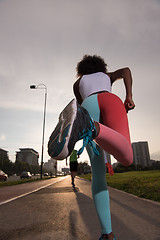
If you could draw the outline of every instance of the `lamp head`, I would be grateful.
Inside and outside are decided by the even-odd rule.
[[[36,89],[36,85],[32,85],[31,84],[30,89]]]

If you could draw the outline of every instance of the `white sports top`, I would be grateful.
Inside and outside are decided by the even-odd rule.
[[[104,91],[112,92],[111,91],[111,81],[108,75],[102,72],[98,72],[96,73],[85,75],[84,74],[80,80],[79,87],[79,91],[83,99],[83,100],[88,97],[88,96],[97,92]]]

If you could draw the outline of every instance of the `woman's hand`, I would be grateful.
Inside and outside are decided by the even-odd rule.
[[[134,100],[133,102],[132,97],[126,97],[124,104],[125,107],[128,114],[128,111],[134,109],[135,107]]]
[[[124,103],[127,113],[128,113],[129,110],[134,109],[135,105],[132,99],[132,75],[130,70],[127,66],[126,68],[119,69],[114,72],[110,73],[107,73],[109,76],[111,80],[112,85],[116,80],[120,79],[124,79],[123,80],[125,86],[126,92],[126,99]]]

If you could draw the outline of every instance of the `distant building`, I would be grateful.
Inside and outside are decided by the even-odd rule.
[[[49,173],[56,174],[57,170],[57,160],[56,160],[52,158],[49,159],[51,160],[47,160],[49,161],[44,163],[44,167],[48,172]]]
[[[0,161],[2,161],[6,159],[8,159],[8,151],[5,150],[0,148]]]
[[[150,167],[151,163],[150,159],[150,155],[148,146],[148,142],[134,142],[133,144],[132,142],[133,156],[133,164],[136,165],[141,165],[143,167]]]
[[[151,160],[151,165],[152,169],[160,169],[160,161],[156,160]]]
[[[68,168],[62,168],[61,171],[65,174],[63,175],[68,175],[70,173],[70,169]]]
[[[39,156],[38,152],[31,148],[20,148],[20,149],[19,153],[17,150],[16,155],[16,159],[17,161],[26,162],[30,165],[38,165],[38,160]]]

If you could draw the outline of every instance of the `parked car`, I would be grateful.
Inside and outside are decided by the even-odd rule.
[[[1,170],[0,171],[0,181],[6,181],[8,179],[8,175],[6,174]]]
[[[44,176],[49,176],[49,174],[48,173],[44,173]]]
[[[20,174],[20,179],[31,179],[31,175],[32,176],[30,172],[24,171]]]

